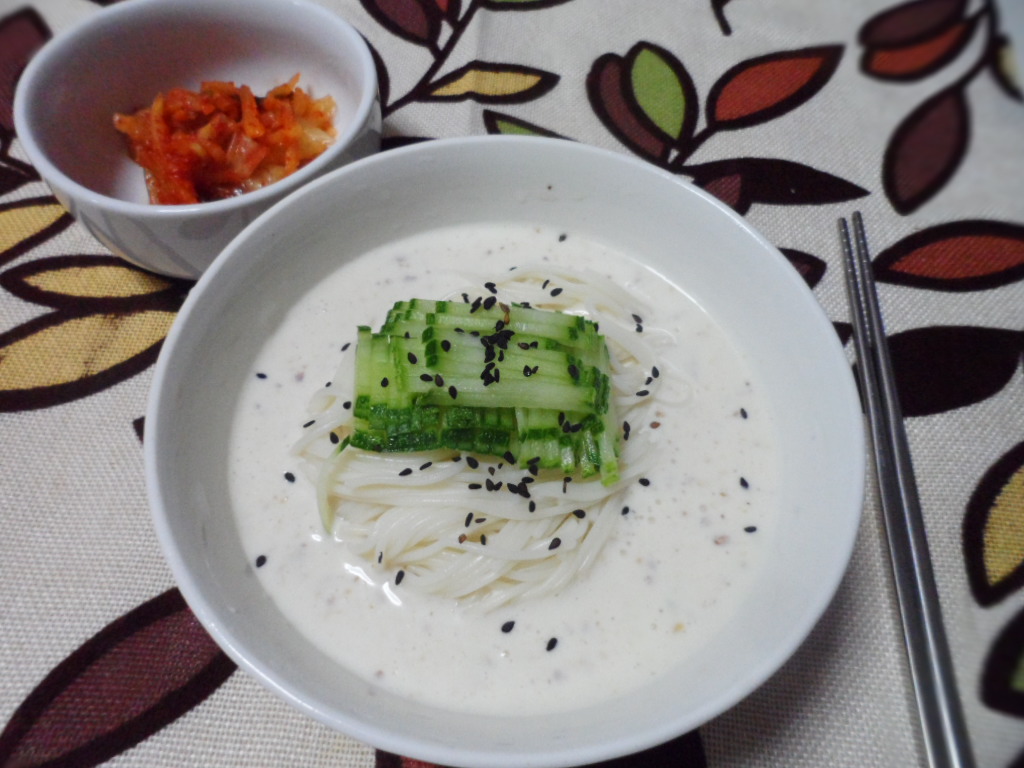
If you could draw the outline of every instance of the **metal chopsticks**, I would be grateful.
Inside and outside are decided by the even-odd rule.
[[[973,768],[974,764],[957,690],[930,558],[911,459],[871,267],[871,263],[861,213],[853,213],[853,239],[846,219],[839,219],[839,230],[845,258],[845,271],[862,396],[866,404],[882,508],[905,643],[930,768]]]

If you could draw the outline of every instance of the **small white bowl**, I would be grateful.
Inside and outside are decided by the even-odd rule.
[[[379,748],[444,765],[501,768],[575,766],[642,750],[698,727],[748,695],[777,670],[804,640],[830,601],[846,568],[859,524],[864,478],[864,437],[857,391],[838,337],[810,291],[786,259],[732,211],[693,185],[634,158],[562,140],[517,137],[480,137],[428,142],[373,156],[317,180],[267,212],[225,250],[190,293],[159,357],[147,415],[145,451],[147,482],[157,535],[183,594],[202,623],[232,658],[274,692],[314,718]],[[680,286],[722,326],[746,356],[768,405],[781,416],[778,435],[781,464],[779,518],[761,572],[718,638],[637,690],[606,702],[579,701],[577,709],[554,714],[501,717],[447,711],[388,692],[331,662],[293,627],[266,594],[240,543],[229,495],[227,445],[238,395],[265,340],[303,295],[346,262],[377,246],[438,227],[493,222],[526,223],[569,231],[635,256]]]
[[[176,277],[197,278],[227,243],[263,211],[311,179],[379,149],[381,119],[375,65],[365,40],[343,18],[307,0],[134,0],[103,10],[54,38],[33,58],[18,82],[14,111],[16,131],[30,159],[60,202],[112,252],[148,270]],[[282,181],[237,197],[193,205],[150,205],[142,169],[130,160],[124,139],[113,127],[113,116],[149,105],[157,94],[178,86],[196,90],[203,80],[226,80],[248,85],[259,95],[301,73],[300,86],[315,98],[329,94],[337,101],[336,140],[322,155]]]

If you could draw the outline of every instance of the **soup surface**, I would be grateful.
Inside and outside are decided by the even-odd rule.
[[[448,709],[505,715],[556,711],[631,691],[715,638],[742,600],[771,547],[777,512],[778,457],[774,453],[773,420],[741,353],[722,329],[678,287],[626,255],[570,232],[519,225],[476,226],[437,230],[387,245],[344,265],[304,296],[264,345],[240,394],[231,440],[231,492],[242,544],[259,579],[287,619],[327,656],[383,688]],[[656,347],[662,404],[648,423],[631,425],[630,440],[652,444],[641,479],[627,483],[610,538],[595,561],[567,587],[551,595],[484,610],[420,592],[395,580],[395,573],[356,558],[321,525],[312,481],[292,450],[309,418],[307,403],[326,383],[351,393],[351,381],[332,381],[342,355],[351,354],[358,324],[378,327],[394,300],[455,297],[526,263],[590,272],[637,297],[645,308],[642,331]]]

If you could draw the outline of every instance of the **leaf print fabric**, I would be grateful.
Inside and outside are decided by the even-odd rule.
[[[352,22],[369,43],[379,75],[385,149],[443,137],[492,134],[548,137],[591,144],[647,162],[713,195],[773,243],[812,293],[847,348],[851,333],[834,225],[836,217],[863,210],[930,535],[965,705],[979,734],[974,749],[983,768],[1024,768],[1024,309],[1023,97],[1005,5],[994,0],[822,0],[650,0],[634,5],[607,0],[319,0]],[[118,0],[16,0],[0,11],[0,431],[0,675],[0,765],[297,765],[339,768],[436,768],[413,757],[373,750],[279,705],[215,647],[174,589],[146,521],[140,450],[146,394],[154,360],[191,284],[148,274],[110,256],[61,207],[27,159],[13,125],[13,93],[29,58],[56,32]],[[874,485],[869,483],[857,551],[837,598],[803,647],[755,695],[707,724],[652,750],[602,764],[614,768],[838,767],[921,765],[884,550],[877,530]],[[116,599],[144,573],[153,588],[124,608]],[[694,255],[681,232],[680,254]],[[96,535],[117,530],[125,541]]]

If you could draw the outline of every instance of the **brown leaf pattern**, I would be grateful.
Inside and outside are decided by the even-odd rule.
[[[897,211],[906,214],[916,210],[941,190],[963,161],[968,145],[970,129],[970,117],[964,90],[960,85],[955,85],[940,92],[924,102],[908,115],[896,130],[886,151],[883,163],[883,183],[888,197]]]
[[[0,737],[0,765],[24,768],[48,766],[95,766],[131,747],[193,708],[223,683],[236,667],[219,649],[191,613],[176,589],[172,589],[141,605],[106,626],[56,666],[15,711]]]
[[[1003,389],[1020,366],[1024,349],[1024,331],[968,326],[928,326],[898,333],[889,337],[894,372],[904,415],[908,417],[934,415],[980,402]]]

